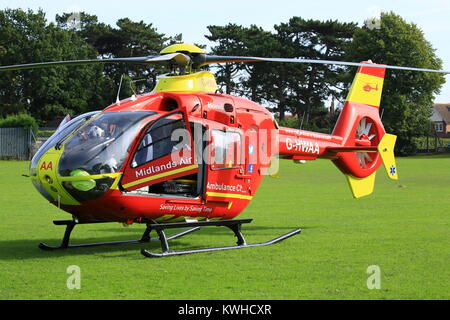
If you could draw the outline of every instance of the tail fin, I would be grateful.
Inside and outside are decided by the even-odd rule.
[[[389,134],[385,134],[380,142],[378,146],[378,151],[381,157],[388,176],[389,178],[394,180],[398,180],[398,175],[397,168],[395,160],[394,152],[395,144],[397,137],[394,135]]]
[[[393,151],[397,137],[386,133],[379,114],[379,109],[386,68],[374,67],[369,67],[370,62],[364,62],[369,65],[359,68],[339,118],[332,134],[343,137],[342,147],[334,147],[326,150],[337,155],[333,161],[338,168],[344,173],[355,198],[359,198],[371,194],[374,188],[376,172],[383,162],[390,179],[399,179]]]

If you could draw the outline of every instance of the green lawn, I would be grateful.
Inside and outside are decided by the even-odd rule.
[[[65,228],[52,225],[52,219],[66,219],[71,217],[48,204],[34,189],[29,180],[20,175],[27,172],[28,163],[0,161],[0,299],[449,299],[450,257],[450,157],[446,156],[398,158],[400,182],[389,181],[380,169],[378,173],[375,193],[367,198],[354,200],[341,173],[328,161],[314,161],[300,166],[288,161],[282,162],[280,179],[266,178],[253,201],[240,218],[254,218],[253,224],[243,226],[248,242],[258,242],[267,240],[298,227],[303,229],[302,233],[276,245],[271,246],[158,259],[146,259],[139,252],[140,248],[160,249],[158,243],[77,249],[46,253],[36,247],[41,240],[54,245],[59,242]],[[135,239],[139,237],[144,227],[137,225],[126,228],[119,224],[78,226],[73,233],[73,242]],[[228,230],[208,228],[172,242],[175,249],[234,244],[234,238]],[[67,267],[75,264],[81,268],[81,290],[69,290],[66,285]],[[381,271],[381,290],[368,290],[366,283],[369,276],[366,271],[370,265],[378,265]]]

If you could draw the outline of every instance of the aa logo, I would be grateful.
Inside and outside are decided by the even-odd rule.
[[[41,166],[40,169],[43,170],[52,170],[53,168],[52,161],[49,162],[47,166],[47,163],[44,161]]]

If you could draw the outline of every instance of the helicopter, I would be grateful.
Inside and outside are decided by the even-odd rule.
[[[158,56],[45,62],[0,67],[0,72],[39,68],[105,63],[136,63],[145,64],[168,63],[171,68],[179,71],[159,77],[154,91],[118,101],[102,110],[83,114],[71,120],[65,119],[54,134],[44,143],[30,162],[30,179],[37,191],[51,203],[72,216],[71,220],[55,220],[53,224],[67,226],[60,246],[38,245],[42,250],[52,250],[132,243],[160,242],[162,251],[157,253],[142,248],[141,253],[146,257],[163,257],[195,253],[262,246],[274,244],[300,233],[299,228],[268,241],[260,243],[247,243],[241,230],[243,224],[250,223],[253,219],[235,219],[251,202],[265,175],[272,175],[275,159],[286,159],[301,162],[323,158],[331,160],[344,175],[355,199],[373,193],[377,169],[383,164],[389,179],[398,180],[398,171],[394,154],[396,136],[385,132],[379,110],[385,73],[387,69],[450,73],[442,70],[424,69],[376,64],[370,61],[360,63],[296,58],[273,58],[209,55],[197,46],[182,43],[172,45],[162,50]],[[319,133],[279,126],[273,114],[264,107],[245,98],[224,94],[220,91],[213,74],[203,68],[212,64],[236,62],[272,62],[341,65],[359,67],[339,117],[331,134]],[[140,239],[74,245],[68,244],[75,225],[107,222],[134,223],[146,224],[146,229]],[[237,238],[237,245],[176,251],[170,249],[169,241],[208,226],[220,226],[230,228]],[[176,228],[189,228],[167,237],[165,230]],[[155,230],[158,238],[151,238],[150,233]]]

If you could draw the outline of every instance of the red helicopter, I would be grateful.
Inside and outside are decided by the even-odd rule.
[[[54,205],[72,215],[72,220],[53,221],[55,225],[66,225],[66,231],[60,246],[39,245],[40,249],[51,250],[103,245],[160,241],[163,251],[158,253],[142,249],[142,254],[147,257],[160,257],[199,252],[234,249],[273,244],[300,233],[300,228],[263,243],[247,244],[241,231],[242,224],[249,223],[252,219],[235,219],[246,207],[253,198],[264,176],[272,173],[273,159],[278,158],[299,161],[321,158],[330,159],[346,177],[354,197],[361,197],[373,193],[376,171],[383,163],[389,178],[398,179],[397,167],[393,153],[396,137],[385,132],[378,112],[386,68],[394,69],[449,73],[445,71],[380,65],[369,62],[358,63],[320,60],[225,56],[208,55],[198,47],[186,44],[176,44],[163,49],[159,56],[50,62],[0,67],[0,71],[100,63],[153,63],[168,62],[176,72],[160,77],[153,92],[132,97],[109,106],[102,111],[83,114],[61,125],[55,133],[39,150],[31,161],[30,170],[31,181],[38,191]],[[349,65],[359,67],[345,104],[331,135],[288,128],[279,127],[273,115],[264,107],[246,99],[220,93],[213,74],[200,68],[210,64],[227,62],[277,62]],[[146,228],[140,240],[69,245],[70,235],[75,225],[102,222],[145,223]],[[233,231],[238,240],[236,245],[183,251],[170,250],[168,241],[207,226],[225,226]],[[190,228],[168,237],[164,230],[172,228]],[[150,236],[152,229],[157,232],[159,238],[153,240]]]

